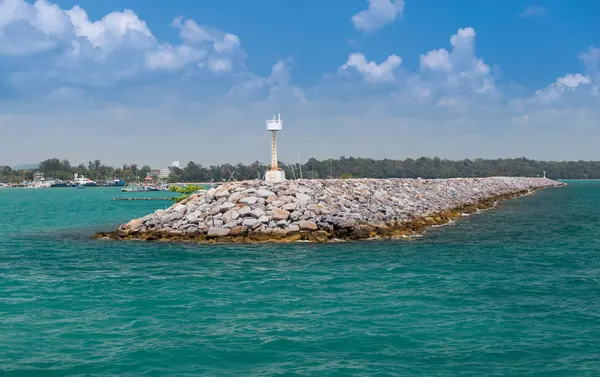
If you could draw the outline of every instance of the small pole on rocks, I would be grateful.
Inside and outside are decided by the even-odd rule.
[[[303,179],[302,166],[301,160],[300,158],[300,154],[298,151],[298,162],[300,177],[301,181]]]
[[[294,164],[290,165],[294,179],[295,180],[297,179],[295,173],[294,165],[292,165]]]

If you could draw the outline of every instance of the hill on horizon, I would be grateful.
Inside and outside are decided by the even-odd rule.
[[[22,164],[16,165],[11,167],[11,169],[15,171],[24,170],[38,169],[40,165],[38,164],[40,163],[36,163],[34,164]]]

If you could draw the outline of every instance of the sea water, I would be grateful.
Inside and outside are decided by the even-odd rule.
[[[550,189],[500,204],[496,209],[457,220],[454,225],[430,230],[424,237],[411,241],[360,242],[325,245],[301,244],[282,245],[218,246],[89,240],[96,231],[112,230],[120,223],[169,205],[166,201],[113,201],[114,196],[150,196],[146,193],[122,193],[117,189],[0,189],[0,376],[501,376],[600,376],[600,182],[572,182],[565,188]]]

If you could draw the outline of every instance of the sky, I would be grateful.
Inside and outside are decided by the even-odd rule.
[[[600,160],[600,4],[597,0],[497,1],[463,0],[354,0],[334,1],[248,0],[160,1],[134,0],[0,0],[0,165],[31,163],[52,157],[67,158],[74,164],[99,159],[110,166],[131,163],[167,166],[175,160],[206,165],[270,160],[270,138],[264,122],[282,109],[285,129],[278,134],[279,159],[287,163],[310,157],[322,159],[344,156],[405,159],[426,156],[452,159],[518,157],[551,160]]]

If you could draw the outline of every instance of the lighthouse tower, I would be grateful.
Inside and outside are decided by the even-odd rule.
[[[271,131],[272,135],[271,156],[271,168],[266,174],[265,179],[268,184],[280,182],[285,180],[285,172],[278,167],[277,151],[276,140],[276,133],[282,130],[282,122],[281,113],[279,113],[275,115],[274,114],[273,118],[266,121],[266,127],[267,131]]]

